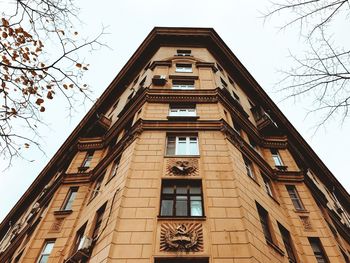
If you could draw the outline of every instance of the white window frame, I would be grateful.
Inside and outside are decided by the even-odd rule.
[[[167,146],[166,151],[168,151],[169,137],[175,137],[175,153],[174,155],[184,156],[188,155],[189,156],[195,156],[199,155],[199,145],[198,136],[168,136],[167,139]],[[179,150],[180,146],[179,148],[180,140],[183,138],[185,138],[185,151],[184,153],[180,153]],[[193,142],[194,141],[195,141],[196,145],[196,150],[195,152],[191,152],[190,149],[191,149],[190,144],[191,146],[191,138]],[[194,138],[195,140],[193,140]]]
[[[49,258],[54,246],[55,240],[47,240],[44,245],[42,249],[39,257],[37,261],[37,263],[47,262],[47,259],[46,261],[42,261],[43,258],[45,257]],[[46,251],[46,250],[48,246],[49,245],[52,247],[49,247],[49,251]]]
[[[194,107],[189,107],[173,106],[175,107],[170,107],[169,112],[169,116],[186,117],[193,117],[197,116],[196,113],[196,108]]]
[[[172,89],[185,90],[194,90],[195,88],[194,84],[173,84],[172,87]]]
[[[193,72],[192,68],[192,64],[187,64],[185,63],[181,64],[183,63],[178,63],[177,65],[176,63],[176,68],[175,72],[184,73],[191,73]],[[183,65],[190,65],[190,67],[186,67]]]
[[[264,186],[266,192],[269,196],[273,197],[273,192],[271,184],[271,181],[267,176],[263,175],[263,180],[264,184],[265,188]]]
[[[282,159],[277,149],[271,149],[271,152],[272,158],[275,164],[275,166],[284,166],[283,160]],[[275,151],[275,153],[272,152]]]

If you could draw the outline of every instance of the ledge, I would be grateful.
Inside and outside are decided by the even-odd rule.
[[[294,209],[292,210],[296,213],[307,214],[311,213],[309,211],[304,209],[305,210],[299,210]]]
[[[164,155],[164,158],[200,158],[200,155]]]
[[[72,213],[74,211],[72,210],[58,210],[53,212],[55,216],[66,216]]]
[[[266,240],[268,245],[271,247],[282,256],[286,255],[285,254],[284,251],[280,249],[277,245],[272,242],[268,240]]]
[[[169,120],[175,121],[179,120],[177,121],[186,121],[184,120],[193,121],[197,120],[201,117],[197,116],[167,116],[168,121]]]
[[[193,75],[189,76],[185,75],[169,75],[169,79],[182,80],[197,80],[199,79],[198,75]]]

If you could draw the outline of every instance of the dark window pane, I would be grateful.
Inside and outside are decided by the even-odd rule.
[[[187,194],[187,186],[177,186],[176,191],[177,194]]]
[[[187,196],[177,196],[176,199],[176,216],[186,216],[188,215],[187,210]]]
[[[172,216],[173,214],[173,200],[162,200],[161,207],[161,216]]]
[[[162,192],[166,194],[173,194],[174,192],[174,187],[170,186],[172,187],[163,187],[163,191]]]
[[[190,187],[190,193],[193,194],[200,194],[201,192],[201,187]]]

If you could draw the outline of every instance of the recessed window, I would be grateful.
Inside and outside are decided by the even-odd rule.
[[[286,188],[291,199],[295,209],[298,210],[305,210],[305,209],[298,194],[297,190],[295,186],[296,185],[286,185]]]
[[[192,64],[183,64],[177,63],[176,66],[176,72],[187,73],[191,73],[192,71]]]
[[[89,168],[91,164],[91,162],[93,158],[94,151],[88,151],[85,157],[81,166],[81,167],[85,168]]]
[[[100,229],[102,224],[103,217],[105,210],[106,206],[106,202],[96,213],[96,219],[94,228],[92,236],[93,239],[96,240],[101,231]]]
[[[179,49],[178,51],[177,49],[177,54],[175,55],[180,56],[191,56],[191,50],[187,50]]]
[[[329,262],[328,258],[325,253],[324,249],[319,238],[315,237],[309,237],[308,239],[313,251],[316,258],[317,263],[327,263]]]
[[[219,70],[220,71],[223,73],[223,71],[224,71],[222,67],[217,63],[217,67]]]
[[[166,154],[169,155],[199,155],[198,142],[198,137],[196,136],[168,136],[167,139],[167,149]]]
[[[191,90],[195,89],[194,82],[194,81],[177,80],[176,81],[174,80],[172,85],[172,89],[187,90]]]
[[[221,77],[220,79],[221,83],[224,88],[227,88],[228,86],[228,85]]]
[[[235,100],[240,103],[240,99],[238,95],[233,91],[232,90],[232,94]]]
[[[275,166],[284,166],[283,162],[281,158],[277,149],[270,149],[274,163],[275,163]]]
[[[48,262],[49,257],[53,249],[55,241],[53,240],[49,240],[51,241],[46,241],[43,248],[41,252],[38,260],[37,263],[44,263]]]
[[[114,177],[117,173],[120,163],[121,157],[121,155],[119,155],[113,162],[112,166],[108,179],[109,180]]]
[[[86,223],[77,231],[74,244],[73,247],[71,255],[72,254],[73,254],[79,250],[83,244],[84,236],[85,231],[87,223]]]
[[[257,150],[257,144],[248,134],[248,138],[249,144],[254,150]]]
[[[271,181],[266,175],[262,174],[262,176],[264,184],[264,189],[267,194],[272,197],[273,197],[272,185]]]
[[[104,179],[104,174],[100,176],[96,181],[92,190],[91,196],[90,199],[91,200],[94,198],[100,193],[103,179]]]
[[[72,205],[76,197],[78,191],[78,187],[71,187],[61,208],[62,211],[70,210],[72,209]]]
[[[162,183],[161,203],[161,207],[160,216],[189,217],[199,217],[203,216],[202,190],[201,185],[201,181],[197,180],[186,180],[182,181],[178,180],[167,180]]]
[[[256,203],[256,205],[258,212],[260,220],[260,221],[264,235],[266,240],[272,243],[274,243],[273,242],[272,236],[269,224],[269,218],[268,213],[260,204]]]
[[[253,165],[251,161],[247,158],[244,155],[243,158],[246,169],[246,172],[248,176],[254,179],[255,179],[255,173],[254,175]]]
[[[282,238],[287,254],[289,262],[290,263],[295,263],[297,262],[296,259],[292,243],[292,240],[289,231],[285,228],[279,223],[278,224],[278,225]]]
[[[196,115],[196,110],[195,105],[170,105],[169,114],[169,116],[187,117],[195,117]]]

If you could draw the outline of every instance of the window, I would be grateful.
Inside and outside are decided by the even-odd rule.
[[[53,240],[49,240],[51,241],[46,241],[43,248],[41,252],[38,260],[37,263],[44,263],[48,262],[48,260],[54,246],[55,241]]]
[[[296,263],[297,261],[294,252],[292,244],[292,240],[289,231],[285,228],[279,223],[278,224],[278,225],[282,238],[287,254],[289,262],[292,263]]]
[[[256,203],[256,205],[258,212],[262,228],[264,235],[266,240],[272,243],[273,243],[272,236],[270,229],[269,222],[269,218],[268,213],[260,204]]]
[[[117,173],[117,171],[119,167],[121,158],[121,153],[113,162],[113,163],[108,179],[109,180],[114,177]]]
[[[219,71],[223,72],[223,68],[217,63],[217,67],[219,70]]]
[[[233,119],[232,117],[233,126],[234,130],[241,135],[242,131],[242,129]]]
[[[81,167],[85,168],[89,168],[93,157],[94,151],[88,151],[81,166]]]
[[[177,50],[177,54],[175,55],[180,56],[191,56],[191,50]]]
[[[96,213],[96,219],[94,228],[92,236],[93,239],[95,240],[100,233],[100,229],[102,224],[103,217],[105,210],[106,206],[106,202]]]
[[[266,192],[269,196],[273,197],[273,193],[271,184],[271,180],[265,175],[262,174],[262,176],[264,184],[264,188]]]
[[[235,100],[239,103],[240,103],[240,99],[238,95],[233,91],[232,90],[232,94]]]
[[[193,72],[192,71],[192,65],[190,64],[176,64],[176,72],[189,73]]]
[[[72,252],[71,254],[73,254],[78,251],[79,247],[80,247],[83,240],[84,235],[86,226],[86,223],[77,231],[75,240]]]
[[[196,115],[196,109],[194,105],[171,105],[169,111],[169,116],[178,116],[195,117]]]
[[[91,195],[90,200],[91,200],[96,197],[99,193],[101,188],[102,182],[104,178],[104,175],[103,175],[99,177],[96,181],[93,189]]]
[[[183,181],[175,180],[170,180],[166,181],[163,181],[162,187],[161,200],[161,207],[160,216],[166,216],[199,217],[203,216],[202,190],[201,185],[201,181],[197,180],[187,180]]]
[[[192,90],[195,89],[194,82],[195,81],[189,81],[179,80],[175,81],[175,79],[173,82],[172,89],[188,90]]]
[[[244,162],[246,169],[247,175],[252,178],[255,179],[255,174],[254,174],[252,162],[247,158],[244,156],[243,155]]]
[[[298,210],[305,210],[305,209],[298,194],[297,190],[295,186],[296,185],[286,185],[286,188],[291,199],[295,209]]]
[[[198,144],[198,137],[196,136],[168,136],[167,141],[167,147],[166,154],[169,155],[199,155]]]
[[[284,165],[280,156],[277,149],[271,149],[270,152],[271,150],[272,157],[274,161],[276,167],[277,166],[284,166]]]
[[[228,84],[221,78],[220,78],[222,86],[225,88],[229,87],[228,86]]]
[[[248,134],[248,138],[249,144],[254,150],[257,150],[257,144]]]
[[[119,98],[113,105],[111,110],[108,116],[110,117],[113,113],[114,111],[117,107],[119,103]]]
[[[317,263],[328,263],[329,261],[326,255],[322,245],[320,239],[316,237],[309,237],[308,239],[313,251],[316,258]]]
[[[78,187],[71,187],[61,208],[62,212],[63,211],[71,210],[72,209],[72,205],[76,197],[78,191]]]

